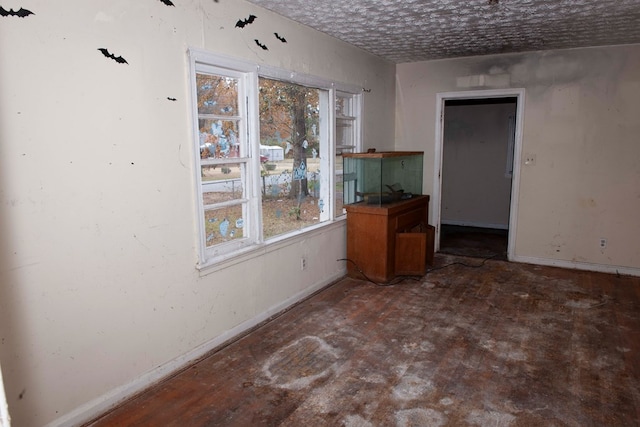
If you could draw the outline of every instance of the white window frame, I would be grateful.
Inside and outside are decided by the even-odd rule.
[[[362,100],[362,94],[357,94],[336,90],[336,98],[350,99],[351,109],[355,111],[356,114],[347,116],[345,115],[336,113],[336,120],[342,120],[351,122],[352,126],[352,139],[354,143],[350,145],[341,145],[335,147],[346,151],[351,150],[350,152],[356,152],[362,139],[361,136],[361,116],[362,110],[361,106]]]
[[[341,84],[320,78],[224,56],[197,49],[189,49],[193,139],[194,177],[195,187],[198,252],[198,268],[203,269],[254,251],[259,255],[264,247],[285,240],[299,238],[309,232],[331,224],[337,220],[344,220],[344,215],[335,215],[336,143],[336,96],[353,96],[353,108],[357,110],[354,119],[354,152],[362,148],[362,119],[363,107],[361,88],[351,85]],[[321,194],[326,203],[318,224],[265,240],[262,233],[262,224],[259,149],[260,142],[258,77],[267,78],[320,89],[320,108],[327,113],[320,116],[320,124],[321,144],[325,144],[327,153],[321,157],[321,171],[329,171],[329,173],[321,173]],[[198,116],[196,76],[198,72],[226,75],[239,79],[239,92],[245,92],[242,96],[245,116],[241,118],[242,128],[246,131],[247,151],[242,161],[247,164],[247,182],[244,183],[246,208],[244,238],[206,248],[204,215],[206,210],[203,204]]]
[[[336,90],[334,99],[340,98],[349,99],[351,109],[353,114],[348,116],[343,114],[336,113],[336,117],[332,120],[336,128],[338,120],[346,121],[351,123],[351,138],[353,143],[349,145],[338,145],[337,138],[332,146],[334,147],[333,158],[335,159],[338,151],[343,152],[359,152],[362,148],[362,114],[363,110],[362,105],[363,99],[362,92],[355,93],[348,91]],[[336,185],[336,169],[334,164],[332,179],[335,180],[331,183],[333,191],[335,191]],[[346,210],[343,208],[341,213],[335,212],[336,218],[344,218],[346,215]],[[336,108],[334,104],[333,111],[335,112]],[[334,132],[337,130],[334,127]]]

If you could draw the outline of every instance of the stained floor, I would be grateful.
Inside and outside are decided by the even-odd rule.
[[[419,280],[408,279],[393,286],[380,286],[364,281],[345,278],[296,306],[284,314],[102,417],[90,426],[532,426],[640,426],[640,279],[620,276],[437,254],[435,269]]]

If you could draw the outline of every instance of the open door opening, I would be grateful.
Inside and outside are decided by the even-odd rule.
[[[522,94],[518,91],[510,92],[482,91],[484,92],[460,93],[440,97],[439,138],[437,144],[436,175],[434,194],[434,218],[437,225],[436,249],[442,253],[483,258],[510,259],[513,253],[515,215],[518,169],[514,160],[519,149],[520,129],[519,113]]]
[[[10,427],[10,419],[7,402],[3,383],[2,372],[0,367],[0,427]]]

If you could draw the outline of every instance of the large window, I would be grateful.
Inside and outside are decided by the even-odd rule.
[[[261,172],[263,235],[268,239],[329,220],[331,216],[324,210],[330,193],[322,178],[330,166],[328,159],[328,146],[329,136],[327,130],[320,127],[320,120],[328,121],[328,101],[329,91],[293,83],[260,77],[259,82],[260,124],[260,149],[263,160]]]
[[[335,84],[309,76],[296,77],[293,73],[275,69],[257,68],[254,64],[222,58],[203,52],[191,51],[192,81],[196,153],[194,157],[197,170],[198,230],[200,249],[200,266],[206,266],[275,241],[296,236],[342,216],[342,153],[354,151],[360,147],[360,128],[361,96],[356,90],[342,87],[338,91]]]

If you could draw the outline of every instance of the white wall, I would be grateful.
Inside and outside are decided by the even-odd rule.
[[[335,261],[345,255],[344,224],[280,245],[263,254],[201,277],[196,269],[191,120],[189,116],[187,48],[194,47],[372,89],[365,94],[364,134],[367,147],[393,148],[395,65],[242,1],[176,0],[171,8],[158,1],[102,0],[4,2],[2,7],[27,8],[36,15],[0,18],[0,353],[11,415],[16,427],[77,423],[199,354],[343,274],[345,265]],[[99,47],[123,56],[129,64],[119,64],[101,55]],[[233,28],[236,21],[253,13],[259,19],[243,29]],[[309,268],[301,273],[298,260],[300,252],[306,254]],[[287,37],[287,45],[276,41],[273,31]],[[270,47],[264,52],[253,41],[257,38]]]
[[[441,223],[507,229],[509,224],[511,185],[511,177],[507,172],[507,164],[510,134],[509,117],[515,117],[515,102],[504,103],[461,105],[449,105],[445,107],[442,161]]]
[[[524,53],[401,64],[397,66],[396,131],[398,149],[425,150],[424,189],[434,189],[436,102],[437,93],[486,89],[525,88],[522,158],[516,159],[521,165],[525,155],[535,155],[536,164],[521,167],[516,230],[515,255],[518,260],[640,275],[640,222],[637,217],[640,210],[640,119],[640,45]],[[607,238],[608,246],[604,250],[599,247],[600,238]]]

